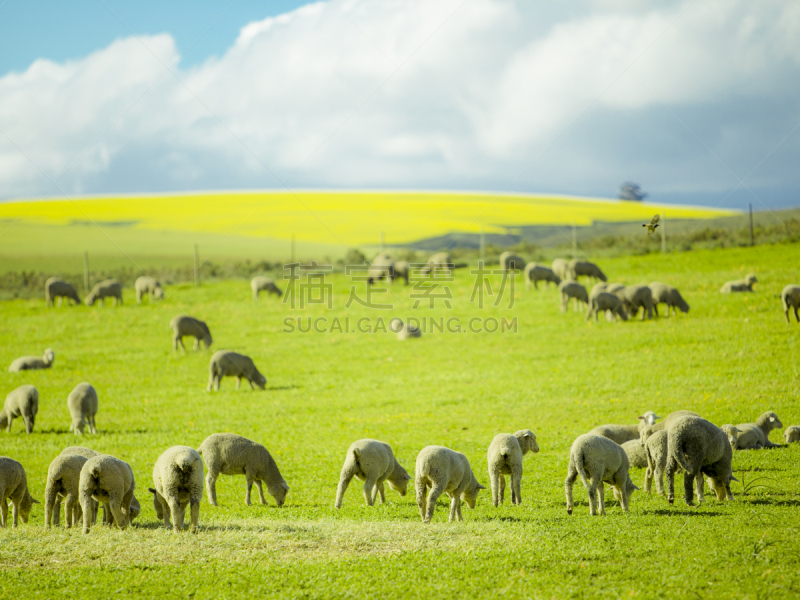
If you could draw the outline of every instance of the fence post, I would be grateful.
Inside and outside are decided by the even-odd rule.
[[[199,266],[200,268],[199,261],[199,251],[198,244],[194,244],[194,272],[195,286],[199,286],[200,281]]]
[[[84,261],[83,259],[84,267],[84,287],[87,294],[89,290],[89,270],[88,257],[88,253],[86,250],[84,253]]]

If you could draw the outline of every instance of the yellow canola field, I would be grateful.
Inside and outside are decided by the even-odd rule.
[[[76,222],[118,223],[133,222],[133,227],[155,230],[185,231],[286,239],[294,235],[301,241],[350,246],[376,243],[382,231],[388,244],[398,244],[451,233],[477,233],[482,229],[488,233],[501,233],[522,225],[589,225],[594,221],[619,222],[648,221],[654,213],[666,213],[667,219],[701,219],[736,214],[732,211],[707,208],[561,196],[444,192],[415,192],[266,191],[262,192],[228,192],[132,197],[86,198],[72,200],[17,201],[0,204],[0,219],[13,219],[52,224],[68,224]]]

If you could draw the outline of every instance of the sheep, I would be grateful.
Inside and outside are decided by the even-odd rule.
[[[24,385],[15,389],[6,396],[3,408],[0,412],[0,428],[6,427],[6,433],[10,433],[13,420],[17,417],[22,417],[25,423],[27,435],[31,433],[33,429],[38,409],[39,394],[35,387],[31,385]]]
[[[81,469],[89,458],[76,454],[62,454],[53,459],[49,467],[45,491],[45,522],[47,529],[51,528],[53,521],[58,525],[61,500],[65,500],[65,528],[71,528],[73,524],[77,525],[81,520],[82,512],[79,500],[79,486]]]
[[[405,285],[408,285],[409,281],[410,264],[406,261],[397,261],[394,266],[394,270],[395,278],[403,278]]]
[[[98,410],[98,397],[95,388],[87,382],[82,382],[75,387],[69,395],[67,401],[68,408],[72,419],[70,429],[78,435],[82,435],[88,422],[90,433],[96,434],[97,432],[95,421],[95,416]]]
[[[384,482],[388,482],[389,486],[402,496],[406,495],[408,482],[411,478],[407,472],[397,461],[389,444],[371,439],[364,439],[354,442],[348,449],[344,464],[341,470],[334,508],[341,509],[344,493],[354,476],[364,482],[363,493],[367,506],[373,506],[379,493],[381,502],[385,504]]]
[[[410,338],[418,338],[422,336],[421,330],[416,326],[404,323],[401,319],[396,317],[391,319],[388,325],[389,329],[397,334],[397,340],[404,340]]]
[[[102,454],[87,447],[75,446],[69,446],[63,450],[59,455],[60,457],[64,456],[73,455],[79,456],[87,459],[95,456],[99,456]],[[57,526],[60,522],[59,518],[61,497],[57,495],[56,500],[56,505],[53,511],[53,524]],[[75,509],[78,514],[77,519],[81,520],[82,510],[78,497],[76,501]],[[104,506],[104,522],[110,521],[111,517],[108,507]],[[97,512],[97,502],[93,502],[95,516]]]
[[[626,425],[608,424],[595,427],[588,434],[605,437],[620,445],[632,440],[639,438],[642,430],[655,424],[657,419],[661,419],[652,411],[648,411],[638,417],[639,423],[634,425]]]
[[[524,275],[527,289],[530,290],[531,282],[532,282],[535,289],[538,289],[537,281],[544,281],[546,286],[548,282],[554,283],[557,287],[561,282],[561,278],[550,268],[537,262],[532,262],[525,265]]]
[[[212,387],[219,391],[221,379],[226,376],[236,376],[236,388],[240,390],[241,379],[244,378],[250,383],[251,389],[255,389],[253,383],[264,391],[267,380],[258,370],[250,357],[227,350],[219,350],[211,358],[209,364],[209,379],[207,390],[211,391]]]
[[[647,468],[647,458],[645,449],[640,444],[638,439],[633,439],[620,444],[628,458],[630,467],[639,468]]]
[[[434,276],[436,272],[441,270],[446,271],[455,268],[454,264],[449,253],[445,252],[439,252],[430,256],[419,271],[420,275],[427,275]]]
[[[557,258],[552,261],[551,268],[555,275],[561,279],[561,280],[565,280],[569,278],[568,269],[568,261],[565,259]]]
[[[707,420],[694,416],[682,416],[667,428],[668,442],[668,453],[665,471],[668,482],[668,502],[674,505],[674,474],[679,467],[684,470],[684,498],[687,505],[693,506],[693,481],[702,474],[706,476],[718,500],[733,499],[730,487],[730,481],[735,479],[731,470],[732,448],[725,433]],[[703,502],[702,487],[700,487],[699,501]]]
[[[254,301],[258,300],[260,292],[264,291],[269,294],[274,294],[278,297],[282,297],[283,293],[273,280],[269,278],[261,276],[257,276],[252,279],[250,285],[252,292],[252,296]]]
[[[756,427],[741,429],[731,424],[727,424],[719,427],[726,435],[730,443],[733,450],[742,449],[759,449],[763,447],[758,435]]]
[[[587,312],[586,319],[588,322],[593,314],[596,322],[598,319],[598,312],[602,311],[607,315],[611,315],[615,321],[617,317],[621,318],[624,322],[628,320],[628,315],[623,305],[623,301],[617,296],[607,292],[602,291],[591,296],[589,304],[589,309]]]
[[[629,460],[622,447],[609,439],[598,435],[584,434],[577,437],[571,446],[567,476],[565,480],[565,488],[567,511],[571,516],[573,509],[573,485],[579,475],[589,495],[590,515],[594,516],[598,513],[597,504],[599,500],[599,513],[605,516],[604,495],[604,482],[610,483],[615,497],[619,501],[623,512],[628,512],[628,501],[632,492],[639,489],[631,480],[629,474]]]
[[[670,425],[683,416],[692,416],[699,417],[700,415],[692,411],[686,410],[678,410],[669,414],[663,419],[661,423],[650,423],[640,429],[640,444],[644,447],[648,438],[656,432],[662,430],[668,429]]]
[[[122,290],[122,286],[121,282],[115,279],[110,279],[98,283],[95,285],[85,300],[86,306],[93,306],[99,299],[102,306],[106,297],[114,297],[114,306],[123,303]]]
[[[654,310],[658,316],[658,304],[662,303],[666,303],[667,307],[667,317],[670,317],[670,309],[677,315],[678,308],[682,313],[688,313],[690,308],[677,289],[671,286],[658,282],[653,282],[648,285],[652,295]]]
[[[789,312],[790,307],[793,308],[797,322],[800,322],[800,315],[798,315],[798,310],[800,307],[800,286],[794,285],[788,285],[783,288],[781,294],[782,306],[788,323],[790,323]]]
[[[486,488],[478,483],[465,455],[441,446],[427,446],[417,455],[415,470],[415,478],[416,498],[422,520],[425,524],[431,522],[437,499],[445,492],[451,499],[449,521],[463,521],[461,506],[462,498],[470,508],[474,509],[479,491]]]
[[[164,296],[164,292],[159,281],[147,276],[139,276],[135,282],[135,288],[137,304],[142,304],[142,297],[146,294],[148,295],[151,305],[155,299],[162,299]]]
[[[569,279],[578,280],[578,277],[585,276],[599,280],[603,282],[607,282],[607,278],[605,275],[597,265],[588,261],[583,261],[576,259],[572,259],[567,266],[567,274]]]
[[[46,306],[50,307],[54,305],[54,300],[58,297],[58,307],[62,306],[64,298],[70,299],[74,301],[75,305],[81,305],[81,300],[75,288],[70,284],[56,277],[50,277],[45,283],[45,292]]]
[[[153,474],[154,489],[149,487],[150,492],[154,494],[154,500],[160,504],[164,527],[168,529],[171,515],[173,530],[176,534],[182,530],[186,505],[190,504],[191,514],[191,532],[198,532],[199,506],[203,491],[204,473],[202,458],[193,448],[185,446],[173,446],[165,451],[158,459],[154,467]]]
[[[616,293],[621,298],[624,307],[632,317],[636,317],[639,307],[643,309],[641,320],[645,320],[645,310],[648,319],[652,319],[654,307],[652,293],[649,287],[638,285],[633,286],[628,286]]]
[[[107,505],[115,523],[119,528],[124,529],[130,524],[130,509],[134,496],[135,482],[133,473],[128,463],[109,455],[100,455],[88,459],[84,464],[81,470],[79,482],[79,497],[83,515],[83,533],[88,535],[91,524],[96,520],[96,506],[93,501]]]
[[[752,286],[758,281],[755,275],[751,273],[746,276],[744,280],[729,281],[723,284],[722,288],[720,289],[720,293],[745,292],[753,292]]]
[[[644,489],[645,493],[651,493],[652,485],[654,478],[656,482],[656,492],[660,495],[664,496],[664,473],[666,468],[668,452],[668,431],[661,429],[648,438],[644,447],[647,468],[645,476]],[[703,496],[703,478],[701,473],[695,478],[696,488],[696,496],[700,502]]]
[[[26,370],[38,370],[51,368],[54,360],[55,354],[53,350],[49,348],[44,351],[44,353],[42,357],[31,356],[21,357],[14,360],[9,367],[9,372],[16,372]]]
[[[748,432],[752,432],[752,439],[757,440],[760,446],[753,445],[749,438],[744,440],[741,434],[737,443],[737,449],[755,449],[758,447],[770,448],[779,446],[769,441],[769,434],[772,430],[782,428],[782,423],[776,414],[771,411],[767,411],[758,417],[755,423],[736,424],[736,428],[744,434]]]
[[[527,429],[518,431],[513,434],[499,434],[495,436],[488,449],[487,459],[493,505],[496,507],[504,502],[504,493],[506,486],[505,475],[509,474],[511,479],[510,484],[512,495],[512,504],[521,504],[521,481],[523,470],[522,463],[524,455],[529,451],[535,453],[539,452],[539,447],[534,433]]]
[[[560,283],[558,287],[561,295],[561,308],[562,312],[566,312],[570,298],[575,298],[575,307],[578,308],[578,303],[588,304],[588,295],[585,287],[573,280],[565,280]]]
[[[19,517],[23,518],[23,523],[27,523],[33,504],[41,503],[30,495],[27,484],[27,477],[23,466],[17,461],[7,457],[0,456],[0,518],[0,526],[7,527],[7,516],[8,509],[7,500],[11,499],[12,505],[13,527],[17,528]]]
[[[800,441],[800,426],[789,426],[784,432],[784,439],[787,444],[796,442]]]
[[[178,344],[185,350],[182,338],[186,336],[190,336],[195,337],[194,349],[198,351],[201,339],[207,349],[213,341],[208,327],[205,322],[199,320],[185,315],[179,315],[170,320],[170,326],[173,331],[173,342],[174,350],[178,351]]]
[[[368,270],[368,283],[372,284],[376,281],[384,279],[391,283],[395,277],[394,268],[395,261],[388,253],[379,253],[372,261]]]
[[[90,458],[101,455],[101,453],[89,448],[78,446],[70,446],[61,451],[60,455],[68,455],[72,454],[87,457],[85,458]]]
[[[275,500],[278,507],[282,507],[289,489],[274,460],[264,446],[239,435],[226,434],[213,434],[205,439],[197,451],[204,458],[208,471],[206,483],[208,497],[210,505],[217,506],[215,483],[220,473],[227,475],[245,475],[247,484],[245,499],[246,505],[251,505],[250,497],[253,483],[257,485],[261,503],[266,504],[261,482],[266,484],[268,492]]]
[[[499,258],[499,262],[500,268],[504,271],[515,270],[523,271],[526,264],[525,260],[512,252],[506,251],[501,254]]]

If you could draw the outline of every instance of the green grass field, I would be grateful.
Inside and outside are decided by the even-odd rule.
[[[245,280],[168,287],[163,303],[137,306],[130,288],[121,307],[45,309],[43,298],[0,303],[0,365],[51,346],[57,354],[52,370],[1,375],[3,393],[28,382],[40,391],[39,413],[32,436],[17,419],[10,434],[0,431],[0,453],[24,463],[33,495],[42,500],[48,464],[66,446],[81,443],[130,462],[144,511],[131,529],[45,530],[42,506],[35,505],[29,524],[0,531],[0,597],[269,597],[284,598],[381,597],[582,598],[586,597],[785,598],[800,595],[800,446],[734,454],[734,503],[719,503],[709,495],[699,509],[634,492],[629,515],[622,513],[609,491],[606,517],[589,518],[586,492],[576,484],[576,514],[566,515],[563,484],[571,440],[600,423],[633,423],[642,411],[694,410],[718,424],[752,421],[765,410],[775,410],[786,426],[800,423],[798,348],[799,325],[786,325],[778,296],[784,284],[800,282],[800,247],[787,245],[607,259],[601,265],[612,280],[629,284],[662,281],[678,286],[691,306],[690,314],[644,322],[586,322],[582,313],[560,313],[555,288],[527,292],[518,280],[515,305],[479,308],[469,302],[474,278],[467,270],[456,271],[451,308],[411,308],[410,288],[398,283],[376,300],[394,303],[394,310],[345,309],[351,281],[342,274],[333,275],[333,308],[292,309],[274,298],[253,303]],[[525,458],[521,506],[491,507],[491,493],[482,490],[475,510],[464,509],[464,523],[447,523],[447,504],[441,499],[432,524],[421,523],[411,487],[406,498],[387,490],[387,505],[365,507],[357,481],[350,486],[341,512],[332,508],[339,472],[349,443],[365,436],[385,440],[412,475],[417,451],[437,443],[466,453],[480,482],[488,486],[485,452],[494,434],[528,427],[537,434],[541,452]],[[211,432],[236,432],[265,444],[291,488],[284,507],[244,505],[244,477],[223,477],[216,483],[220,507],[201,502],[201,532],[176,535],[159,527],[148,494],[154,462],[163,450],[178,443],[197,447]],[[395,317],[517,318],[517,333],[430,333],[403,343],[386,333],[284,333],[284,317]],[[269,379],[266,391],[235,390],[234,380],[224,379],[220,393],[206,393],[210,351],[174,353],[168,321],[182,311],[207,321],[214,337],[212,351],[227,348],[249,354]],[[78,439],[68,431],[67,394],[80,381],[90,381],[100,393],[99,434]],[[753,271],[760,280],[755,294],[719,295],[721,283]],[[641,486],[645,472],[634,468],[631,478]]]

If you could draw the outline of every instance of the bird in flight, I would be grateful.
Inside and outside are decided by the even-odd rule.
[[[652,219],[649,224],[644,224],[641,226],[647,228],[648,235],[652,235],[657,227],[659,227],[659,223],[660,215],[656,214]]]

